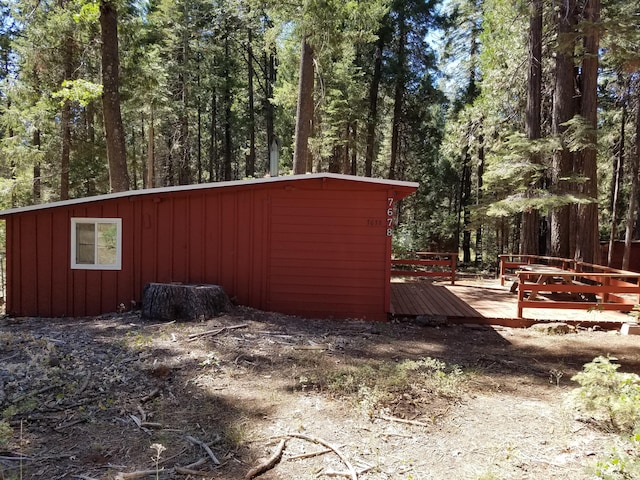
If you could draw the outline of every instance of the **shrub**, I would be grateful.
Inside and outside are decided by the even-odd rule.
[[[640,476],[640,432],[631,438],[629,443],[619,448],[613,448],[610,454],[606,458],[598,460],[595,470],[597,478],[605,480],[637,480]]]
[[[569,404],[580,413],[589,415],[590,419],[601,428],[616,432],[629,434],[640,431],[640,377],[636,374],[618,372],[620,365],[612,362],[616,358],[610,358],[599,356],[591,362],[584,365],[583,371],[575,375],[572,379],[581,385],[570,394]]]
[[[384,362],[376,366],[364,365],[358,368],[344,369],[335,372],[327,376],[325,386],[330,393],[354,397],[366,411],[372,414],[379,409],[395,403],[401,398],[423,398],[431,396],[435,397],[456,398],[462,394],[460,388],[465,376],[459,366],[450,366],[439,360],[427,357],[419,360],[405,360],[401,362]]]
[[[9,442],[13,434],[13,430],[7,422],[0,420],[0,447],[5,447]]]

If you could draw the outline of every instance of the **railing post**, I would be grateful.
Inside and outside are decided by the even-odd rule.
[[[457,258],[457,253],[456,255],[455,253],[451,255],[451,285],[455,285],[456,276]]]
[[[517,313],[517,317],[522,319],[523,315],[523,309],[522,302],[524,299],[524,283],[525,275],[521,274],[518,274],[518,294]]]
[[[500,276],[501,286],[504,286],[505,262],[505,258],[504,254],[499,256],[500,260]]]

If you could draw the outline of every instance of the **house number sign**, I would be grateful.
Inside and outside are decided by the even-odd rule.
[[[393,216],[393,208],[394,198],[392,197],[388,197],[387,202],[387,224],[387,228],[386,232],[387,236],[392,236]]]

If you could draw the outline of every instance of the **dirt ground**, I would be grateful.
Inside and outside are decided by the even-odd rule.
[[[14,432],[0,442],[0,479],[107,479],[120,478],[243,479],[250,469],[273,453],[282,438],[288,439],[280,462],[258,477],[263,480],[329,478],[348,473],[347,461],[362,479],[593,479],[591,465],[620,441],[616,435],[596,430],[565,406],[565,395],[576,386],[570,378],[597,355],[614,355],[624,370],[640,373],[640,337],[585,329],[565,335],[551,335],[528,329],[470,326],[421,326],[410,322],[382,323],[301,319],[239,308],[229,314],[203,322],[162,324],[142,320],[135,313],[78,319],[7,318],[0,321],[0,411]],[[438,359],[460,374],[458,381],[446,395],[412,387],[380,407],[366,391],[336,393],[325,380],[338,378],[335,372],[425,359]]]

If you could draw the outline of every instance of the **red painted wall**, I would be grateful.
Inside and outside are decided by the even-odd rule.
[[[375,181],[332,175],[283,177],[278,180],[213,184],[207,188],[149,190],[130,195],[109,196],[23,212],[4,212],[0,214],[7,221],[7,313],[25,316],[85,316],[115,311],[121,303],[130,308],[132,301],[140,303],[143,286],[148,282],[212,283],[221,285],[238,303],[262,309],[313,317],[385,319],[389,308],[391,237],[387,235],[389,203],[397,201],[415,190],[415,184]],[[122,269],[118,271],[70,269],[70,222],[72,217],[122,218]]]

